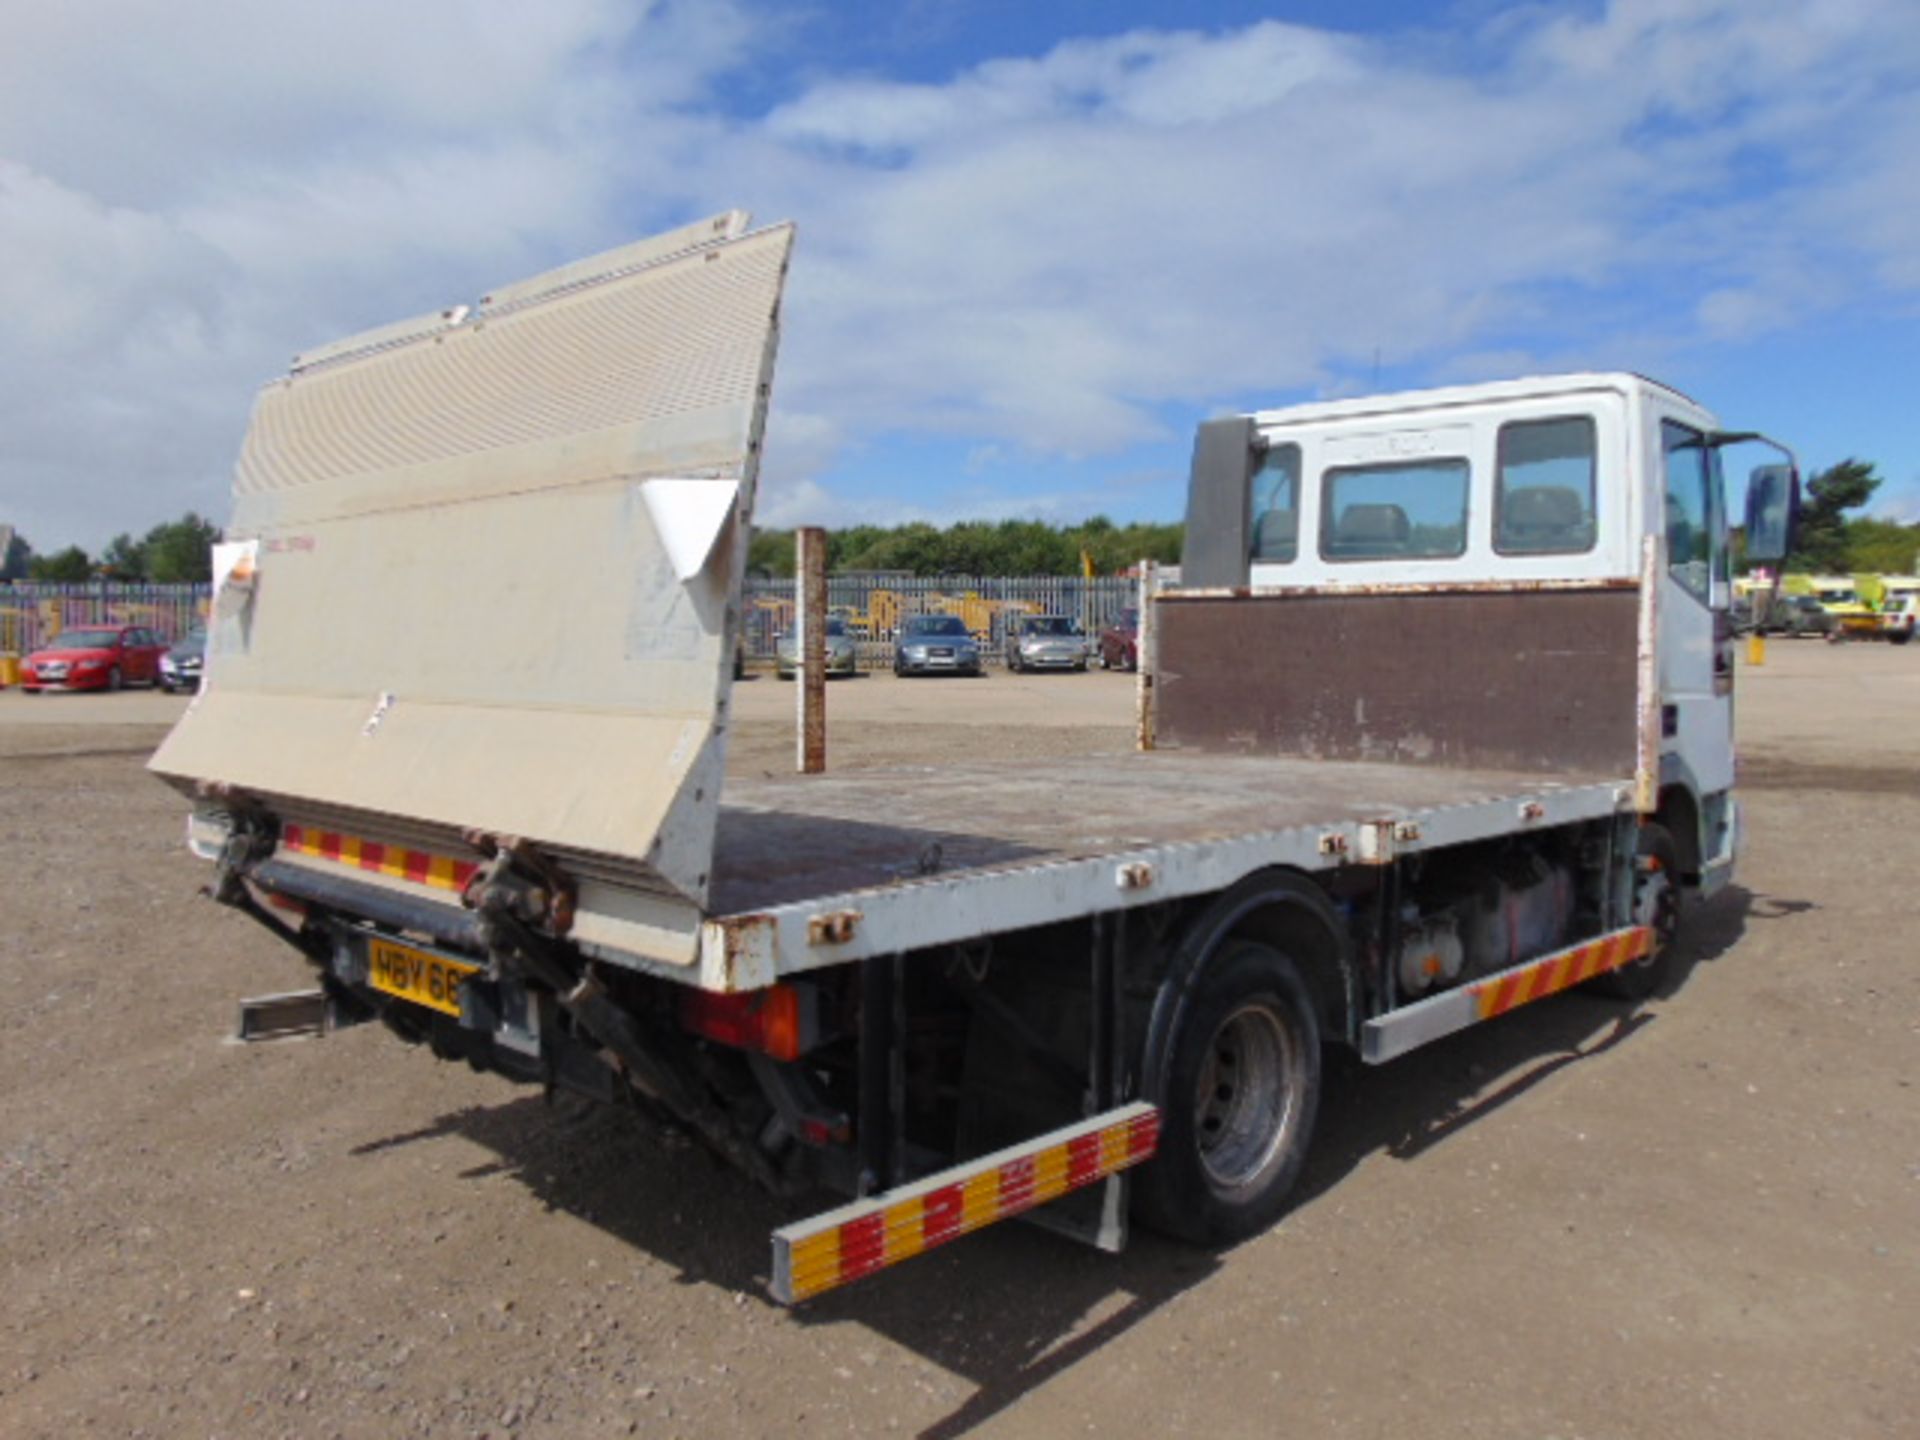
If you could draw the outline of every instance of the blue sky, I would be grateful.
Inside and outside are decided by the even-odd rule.
[[[190,507],[220,515],[252,392],[297,350],[354,330],[474,297],[498,282],[734,205],[800,224],[761,516],[776,523],[1022,516],[1175,518],[1193,422],[1226,409],[1557,369],[1637,368],[1695,395],[1731,424],[1769,429],[1815,469],[1852,454],[1876,462],[1887,482],[1875,510],[1920,520],[1920,84],[1920,9],[1909,0],[1655,0],[1311,4],[748,0],[414,0],[282,9],[240,0],[101,0],[89,7],[17,7],[0,72],[0,511],[43,550],[145,528]]]

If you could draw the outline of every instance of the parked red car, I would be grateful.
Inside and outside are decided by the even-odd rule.
[[[1138,611],[1132,607],[1121,611],[1114,623],[1103,629],[1099,635],[1098,650],[1100,661],[1105,668],[1130,671],[1138,668]]]
[[[101,626],[71,629],[26,657],[21,673],[21,687],[30,694],[44,689],[65,690],[116,690],[128,684],[156,684],[159,677],[159,660],[169,647],[156,632],[142,626]]]

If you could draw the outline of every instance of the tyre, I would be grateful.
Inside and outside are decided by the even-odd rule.
[[[1895,645],[1906,645],[1911,641],[1913,633],[1909,630],[1888,632],[1888,640]]]
[[[1636,859],[1636,876],[1633,923],[1651,927],[1654,932],[1653,948],[1645,958],[1596,977],[1592,983],[1595,992],[1638,1002],[1652,995],[1666,979],[1671,967],[1672,952],[1680,932],[1683,899],[1675,843],[1667,828],[1651,822],[1640,827]]]
[[[1134,1195],[1140,1221],[1161,1233],[1203,1245],[1230,1243],[1260,1233],[1278,1219],[1304,1164],[1317,1112],[1321,1083],[1320,1039],[1310,992],[1291,959],[1268,945],[1230,939],[1205,969],[1167,1040],[1160,1138],[1155,1158],[1137,1173]]]

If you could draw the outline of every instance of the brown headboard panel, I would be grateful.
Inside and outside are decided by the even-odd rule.
[[[1156,743],[1173,748],[1566,773],[1635,774],[1639,731],[1637,688],[1638,588],[1630,581],[1572,588],[1467,588],[1413,593],[1317,591],[1186,595],[1172,591],[1157,599]]]

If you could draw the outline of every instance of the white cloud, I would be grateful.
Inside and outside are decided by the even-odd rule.
[[[1774,298],[1748,288],[1723,287],[1704,294],[1697,307],[1698,322],[1704,333],[1713,339],[1736,340],[1748,338],[1783,323],[1786,313],[1782,304]]]
[[[775,74],[798,20],[741,4],[372,2],[289,10],[229,0],[117,4],[18,7],[0,67],[0,512],[44,545],[147,525],[192,504],[217,510],[252,386],[315,341],[478,293],[490,283],[732,204],[802,221],[766,466],[765,519],[875,518],[832,490],[845,461],[884,436],[937,436],[956,454],[1083,457],[1146,443],[1181,448],[1169,411],[1364,382],[1373,355],[1444,378],[1528,362],[1639,365],[1689,345],[1744,342],[1850,306],[1913,306],[1920,295],[1919,30],[1903,0],[1616,0],[1608,6],[1514,6],[1471,33],[1367,39],[1272,22],[1222,34],[1140,32],[992,60],[933,85],[825,75],[761,117],[726,103],[747,66]],[[936,506],[1040,503],[966,488]]]
[[[1062,45],[1042,58],[986,64],[944,86],[824,83],[736,139],[732,153],[805,221],[785,385],[813,409],[836,408],[858,427],[950,432],[1077,456],[1157,437],[1160,404],[1329,383],[1374,352],[1444,366],[1456,349],[1582,350],[1607,363],[1635,364],[1626,342],[1737,339],[1860,296],[1845,260],[1864,255],[1888,283],[1907,283],[1909,207],[1885,204],[1842,231],[1828,227],[1821,209],[1911,184],[1920,124],[1901,110],[1920,39],[1892,4],[1820,7],[1716,0],[1626,0],[1598,17],[1503,23],[1468,53],[1475,69],[1428,65],[1419,51],[1268,23],[1221,37],[1142,34]]]
[[[606,246],[624,231],[683,217],[634,213],[626,187],[658,148],[675,145],[693,122],[677,108],[703,98],[749,37],[734,5],[558,0],[536,6],[442,0],[272,8],[235,0],[174,4],[108,0],[84,6],[10,6],[8,43],[0,55],[0,512],[45,550],[76,539],[95,547],[116,529],[142,530],[189,507],[223,516],[227,478],[254,390],[301,348],[376,323],[476,295],[491,284]]]

